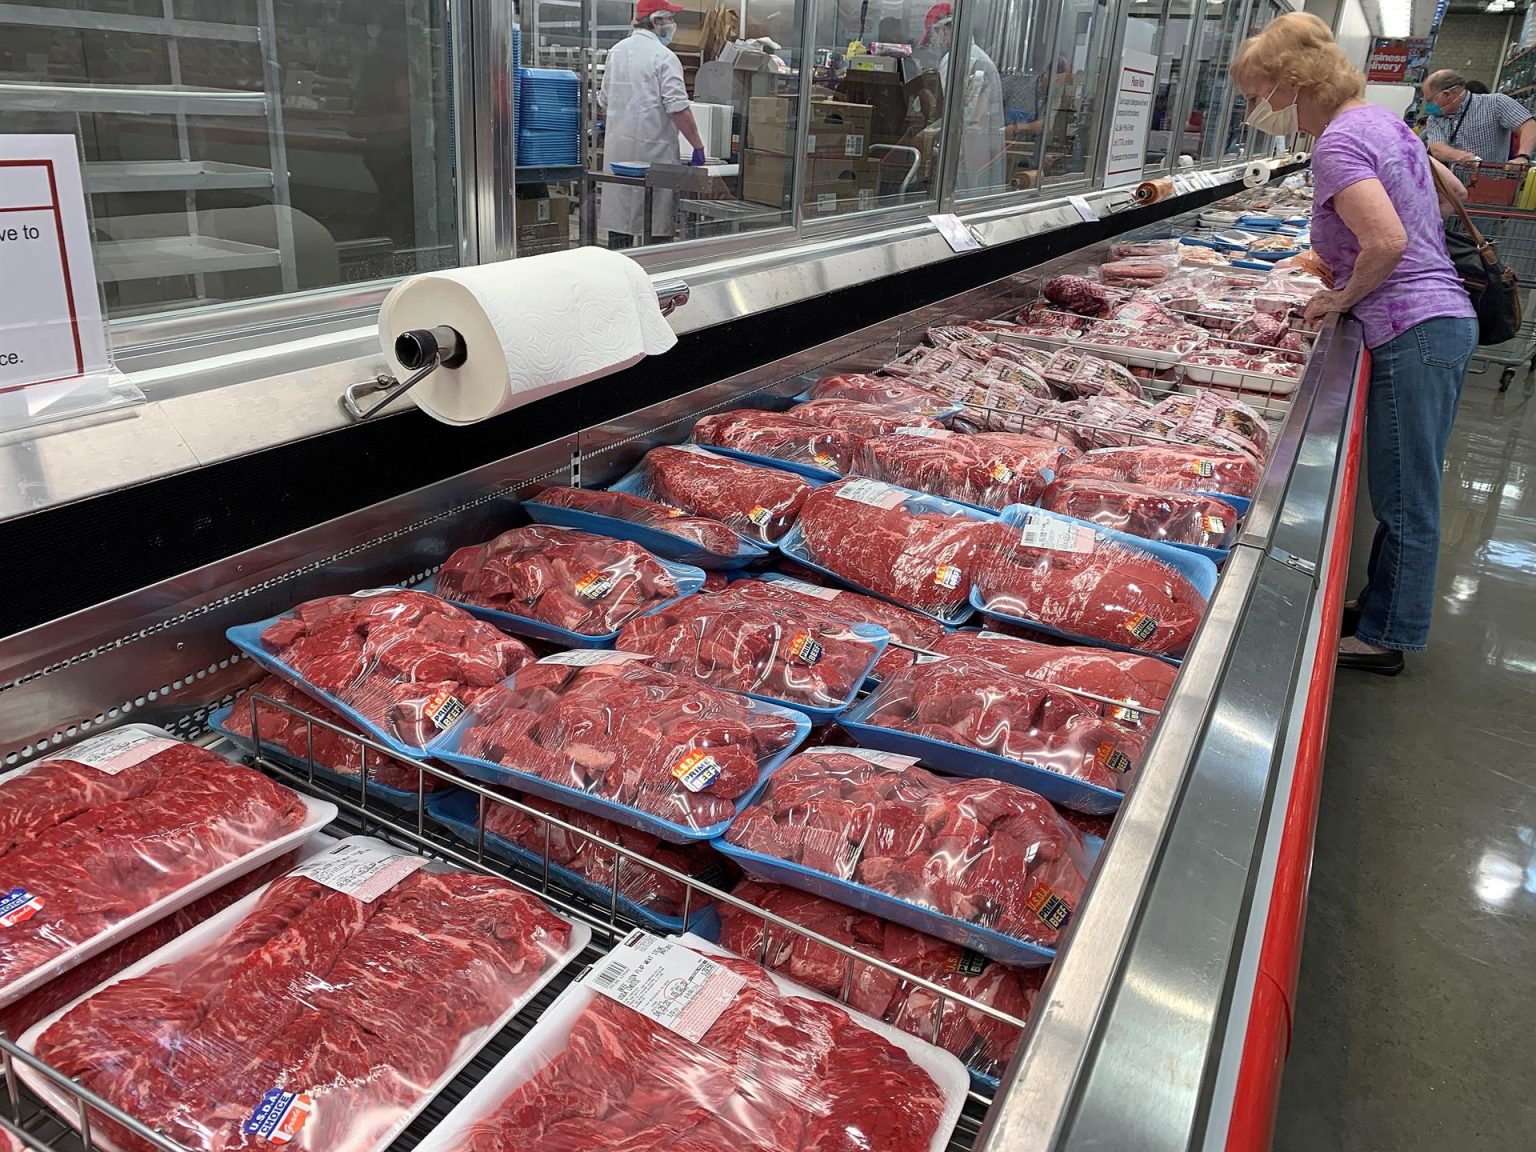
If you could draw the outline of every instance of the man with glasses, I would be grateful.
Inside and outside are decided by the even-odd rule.
[[[1469,91],[1467,80],[1454,70],[1440,70],[1429,75],[1423,83],[1424,109],[1429,117],[1423,134],[1432,156],[1444,163],[1481,161],[1501,164],[1511,160],[1511,137],[1518,132],[1518,143],[1514,150],[1513,163],[1527,165],[1536,149],[1536,122],[1530,111],[1509,96],[1496,93],[1478,94]]]

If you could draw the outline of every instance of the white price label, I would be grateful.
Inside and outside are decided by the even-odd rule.
[[[580,983],[636,1011],[690,1041],[698,1043],[746,984],[744,977],[677,942],[636,930],[587,972]]]
[[[795,578],[775,576],[768,583],[786,588],[798,594],[817,599],[827,601],[835,599],[839,593],[837,589],[819,586]]]
[[[882,509],[893,509],[903,504],[908,494],[900,489],[882,482],[863,478],[859,478],[842,482],[836,494],[839,498]]]
[[[944,439],[952,434],[943,429],[909,426],[905,426],[895,429],[895,435],[932,439]]]
[[[423,857],[398,852],[381,843],[362,841],[344,841],[292,870],[288,875],[306,877],[324,886],[349,895],[364,903],[369,903],[427,863]]]
[[[920,758],[880,750],[852,747],[835,747],[828,746],[807,749],[801,754],[822,756],[841,755],[852,756],[882,767],[901,769],[918,763]]]
[[[649,655],[625,651],[609,650],[573,650],[549,655],[537,661],[538,664],[578,667],[588,667],[600,665],[621,664],[652,659]]]
[[[1095,535],[1091,527],[1064,520],[1059,520],[1030,512],[1021,531],[1020,544],[1025,547],[1079,553],[1092,552]]]
[[[850,134],[844,138],[844,156],[856,158],[864,156],[865,148],[865,137],[861,134]]]
[[[100,733],[68,748],[45,756],[39,763],[58,760],[70,761],[94,768],[108,775],[115,775],[144,761],[164,750],[176,746],[178,741],[134,728],[126,728]]]

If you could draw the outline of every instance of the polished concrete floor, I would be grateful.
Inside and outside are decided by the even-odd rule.
[[[1536,394],[1524,377],[1499,397],[1496,370],[1467,380],[1445,476],[1437,609],[1429,649],[1394,680],[1342,671],[1337,682],[1321,801],[1293,1036],[1274,1144],[1276,1152],[1470,1152],[1536,1149],[1536,1099],[1524,1077],[1536,1067]],[[1354,558],[1362,573],[1370,516],[1362,505]]]

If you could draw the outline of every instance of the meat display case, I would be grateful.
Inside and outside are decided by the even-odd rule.
[[[1367,355],[1354,322],[1331,320],[1320,336],[1272,445],[1268,469],[1161,719],[1139,775],[1108,836],[1089,893],[1036,1005],[1022,1043],[994,1094],[974,1090],[951,1147],[984,1151],[1266,1149],[1286,1050],[1358,470]],[[823,373],[873,369],[916,344],[931,324],[1004,315],[1036,297],[1042,277],[1101,255],[1097,249],[1076,252],[612,420],[573,429],[532,448],[0,641],[0,763],[10,768],[91,731],[133,718],[209,741],[208,718],[260,673],[225,640],[225,628],[278,614],[304,598],[427,579],[455,548],[484,540],[519,520],[518,498],[549,484],[605,485],[624,475],[650,446],[683,440],[699,416],[734,406],[781,404]],[[483,845],[454,839],[428,818],[420,791],[414,809],[384,806],[365,786],[337,790],[304,769],[262,756],[267,771],[341,805],[338,832],[363,832],[471,867],[502,870]],[[36,1061],[2,1038],[0,1060],[19,1128],[0,1104],[0,1128],[33,1149],[81,1146],[70,1126],[20,1092],[14,1066]],[[594,929],[594,943],[567,979],[633,926],[616,896],[598,900],[563,887],[546,870],[516,873],[518,879]],[[553,984],[393,1146],[411,1149],[549,1004],[565,981]],[[691,877],[662,868],[696,900],[734,900]],[[115,1120],[126,1119],[109,1105],[67,1082],[60,1086]],[[176,1146],[141,1126],[138,1136],[172,1152]],[[818,942],[885,968],[842,945],[808,932]],[[983,1005],[966,1004],[1006,1023],[1020,1022]],[[420,781],[443,770],[419,762]]]

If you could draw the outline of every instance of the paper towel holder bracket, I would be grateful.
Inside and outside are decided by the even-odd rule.
[[[403,382],[390,375],[380,375],[373,380],[356,383],[347,387],[339,401],[344,412],[355,421],[364,421],[376,415],[440,367],[457,368],[467,361],[468,352],[462,337],[456,330],[448,326],[439,326],[429,329],[414,329],[403,332],[396,338],[394,350],[396,358],[402,366],[413,371]],[[385,392],[384,398],[367,410],[361,409],[360,397]]]

